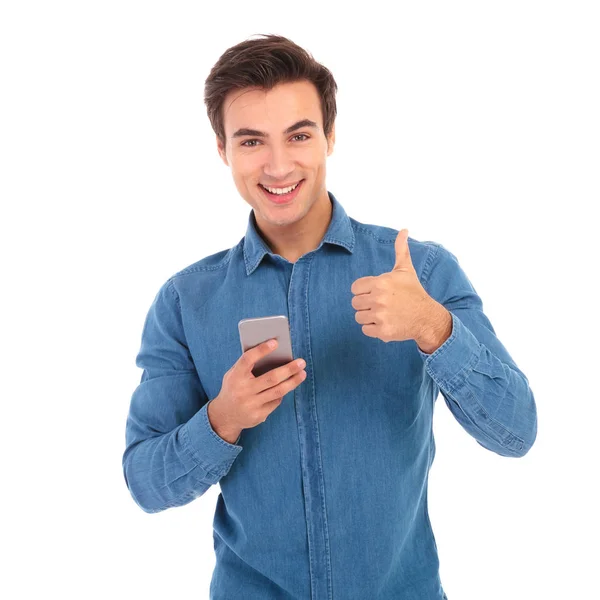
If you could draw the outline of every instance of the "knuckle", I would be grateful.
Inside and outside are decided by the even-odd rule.
[[[286,380],[286,381],[280,384],[274,388],[276,391],[276,397],[282,397],[286,394],[287,394],[291,387],[289,380]]]

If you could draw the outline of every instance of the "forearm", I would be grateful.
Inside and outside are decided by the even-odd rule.
[[[144,440],[128,450],[123,457],[123,468],[129,491],[136,502],[145,512],[154,513],[172,507],[186,504],[206,491],[214,481],[207,477],[207,473],[192,459],[182,439],[183,434],[182,425],[172,432]]]
[[[158,512],[170,507],[185,505],[203,494],[212,485],[218,482],[229,470],[242,447],[224,443],[211,428],[208,419],[206,404],[188,421],[168,433],[144,439],[138,442],[132,422],[128,429],[130,433],[128,446],[123,457],[123,470],[128,487],[136,503],[146,512]]]
[[[208,399],[188,347],[183,324],[178,293],[173,279],[169,279],[160,289],[148,311],[142,335],[142,343],[136,359],[137,366],[143,369],[141,380],[132,395],[126,426],[126,445],[122,460],[124,477],[133,499],[145,512],[157,512],[173,506],[183,505],[200,496],[227,473],[242,447],[227,443],[212,429],[207,412]],[[226,437],[234,432],[225,432]]]
[[[537,433],[537,415],[534,397],[527,379],[498,338],[490,321],[483,310],[483,303],[455,256],[441,245],[432,243],[422,275],[425,289],[434,302],[425,306],[426,319],[419,319],[426,327],[416,328],[418,349],[426,370],[443,394],[447,404],[457,420],[481,445],[503,456],[523,456],[533,446]],[[449,328],[448,314],[452,322]]]
[[[495,337],[495,353],[485,344],[479,342],[463,322],[455,316],[451,335],[435,355],[425,355],[427,370],[440,388],[451,411],[464,428],[483,446],[503,456],[523,456],[532,446],[537,433],[537,417],[534,396],[524,375],[510,359]]]
[[[491,355],[488,350],[484,348],[483,359],[473,366],[468,376],[445,394],[448,404],[458,405],[458,409],[453,410],[456,418],[486,448],[504,456],[520,457],[526,454],[534,443],[537,427],[536,411],[533,394],[524,377]]]

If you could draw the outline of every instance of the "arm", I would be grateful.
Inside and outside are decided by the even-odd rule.
[[[537,434],[537,414],[534,396],[526,376],[517,366],[497,336],[488,318],[483,312],[482,301],[453,254],[440,245],[434,243],[423,271],[424,286],[430,296],[449,312],[450,320],[442,309],[437,313],[437,319],[427,339],[416,345],[428,372],[441,391],[450,410],[465,430],[486,448],[502,456],[520,457],[526,454],[533,444]]]
[[[140,383],[133,393],[126,425],[126,446],[122,461],[124,477],[133,499],[145,512],[152,513],[171,507],[185,505],[201,495],[227,473],[242,448],[227,442],[214,431],[208,418],[208,398],[201,384],[186,342],[182,324],[179,297],[170,279],[159,290],[146,317],[142,335],[141,347],[136,359],[136,365],[143,369]]]

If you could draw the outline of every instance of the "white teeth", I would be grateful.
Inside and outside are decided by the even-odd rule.
[[[280,195],[288,193],[292,191],[297,187],[300,182],[299,182],[293,186],[291,186],[287,188],[279,189],[275,189],[264,186],[268,191],[274,194]]]

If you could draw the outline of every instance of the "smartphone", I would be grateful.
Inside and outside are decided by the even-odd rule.
[[[259,360],[252,369],[252,373],[257,377],[275,368],[293,361],[291,338],[288,318],[284,315],[242,319],[238,324],[242,353],[270,339],[277,339],[278,343],[277,348]]]

